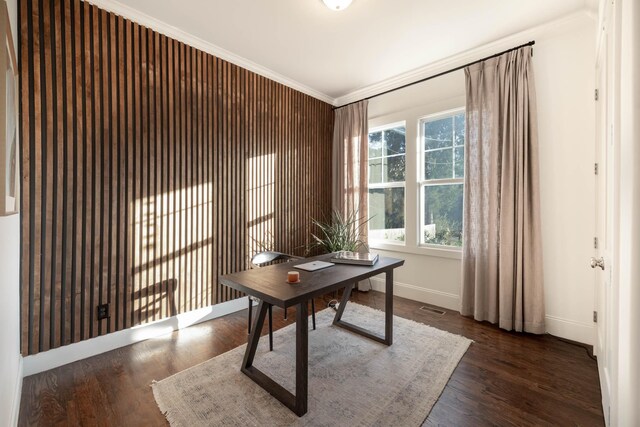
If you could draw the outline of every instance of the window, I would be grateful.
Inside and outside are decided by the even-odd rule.
[[[422,170],[420,182],[420,207],[421,213],[420,244],[437,245],[462,247],[463,184],[464,166],[465,117],[463,110],[456,110],[420,119],[420,134],[422,158]]]
[[[373,241],[389,241],[403,244],[405,240],[405,159],[406,147],[405,124],[390,125],[372,130],[369,134],[369,218],[369,239]]]

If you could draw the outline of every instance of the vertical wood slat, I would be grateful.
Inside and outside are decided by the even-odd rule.
[[[88,31],[87,26],[89,25],[87,4],[79,1],[80,29],[79,33],[80,43],[80,61],[81,90],[77,95],[81,97],[76,103],[81,104],[82,120],[79,130],[78,151],[82,151],[82,155],[78,154],[82,170],[82,177],[79,181],[82,187],[82,197],[79,203],[81,207],[81,234],[80,251],[77,256],[80,267],[80,286],[79,329],[79,335],[73,339],[81,340],[85,339],[88,326],[86,320],[87,293],[86,276],[88,270],[86,261],[88,228],[87,213],[89,202],[88,197],[90,193],[87,189],[89,184],[88,179],[88,163],[89,135],[90,115],[89,111],[91,107],[89,94],[92,89],[91,82],[87,69],[88,65],[86,50],[88,41]]]
[[[50,91],[46,79],[47,72],[46,51],[46,35],[45,20],[47,16],[43,0],[39,0],[37,4],[39,36],[39,79],[41,94],[39,102],[40,108],[39,125],[39,143],[36,147],[36,151],[39,155],[37,162],[40,169],[40,193],[38,209],[40,213],[39,257],[39,280],[40,284],[39,293],[39,312],[37,328],[38,342],[38,347],[45,350],[46,334],[47,334],[45,317],[47,288],[46,281],[47,274],[51,270],[43,267],[48,265],[46,258],[47,252],[46,247],[49,216],[46,210],[47,204],[47,196],[50,192],[47,186],[48,176],[48,140],[49,132],[47,132],[49,118],[46,111],[51,111],[47,104],[51,97]]]
[[[87,184],[89,196],[91,200],[87,209],[89,238],[87,244],[89,248],[89,266],[88,271],[89,275],[86,279],[88,290],[88,300],[83,314],[85,318],[85,324],[88,328],[88,338],[94,337],[95,320],[91,314],[95,305],[97,288],[100,284],[102,275],[100,271],[97,275],[95,257],[96,247],[99,243],[99,233],[96,239],[97,224],[101,213],[97,204],[102,192],[97,183],[99,177],[98,158],[97,152],[100,145],[97,139],[102,137],[100,131],[102,122],[100,112],[101,104],[100,100],[101,90],[99,71],[100,64],[99,57],[100,50],[96,45],[100,34],[98,28],[99,17],[95,16],[97,8],[89,5],[89,26],[88,31],[89,41],[88,45],[89,51],[89,66],[87,73],[90,77],[92,90],[88,92],[91,96],[90,123],[90,138],[87,142],[87,149],[91,152],[88,157],[87,168],[90,172]],[[97,281],[98,286],[96,286],[96,277],[100,277]]]
[[[52,101],[53,125],[51,142],[52,158],[52,198],[51,217],[52,221],[51,256],[50,260],[52,269],[50,290],[51,296],[49,307],[50,312],[49,331],[49,348],[59,347],[61,308],[61,282],[60,277],[62,268],[60,261],[62,236],[61,235],[61,225],[62,219],[58,220],[62,209],[61,196],[64,192],[62,185],[61,169],[64,145],[62,132],[63,128],[62,123],[63,116],[62,111],[62,77],[60,55],[52,55],[51,60],[52,90]],[[61,22],[59,14],[60,9],[56,6],[56,2],[49,2],[51,41],[52,52],[59,52],[61,34],[60,30]]]
[[[73,191],[71,173],[73,165],[72,160],[73,156],[72,141],[69,130],[73,128],[73,118],[72,109],[68,107],[72,105],[72,79],[71,58],[73,54],[70,52],[72,35],[71,34],[70,12],[71,2],[59,4],[61,17],[63,21],[60,25],[61,37],[62,85],[63,107],[62,111],[63,135],[63,184],[62,188],[63,194],[62,218],[61,277],[61,290],[60,331],[60,345],[64,345],[70,342],[68,338],[71,333],[71,321],[67,321],[68,314],[71,310],[71,262],[73,251],[71,245],[74,234],[70,233],[71,218],[64,213],[72,210]]]
[[[33,39],[32,6],[24,2],[20,2],[18,14],[20,33],[19,47],[18,52],[21,70],[25,70],[28,75],[27,77],[24,72],[19,75],[20,89],[20,98],[19,109],[20,117],[35,116],[33,102],[30,96],[33,92]],[[21,238],[22,244],[21,261],[21,325],[28,325],[33,319],[33,235],[33,214],[23,214],[21,220]],[[33,160],[32,144],[34,139],[32,130],[33,120],[25,121],[21,119],[19,133],[24,142],[21,145],[20,156],[21,165],[31,165]],[[31,203],[24,203],[25,199],[30,200],[32,192],[30,187],[35,184],[35,180],[30,179],[31,167],[21,167],[21,211],[25,213]],[[21,347],[24,353],[32,349],[32,328],[23,326],[21,333]]]
[[[32,354],[242,296],[216,282],[219,275],[246,268],[253,252],[270,249],[303,255],[311,232],[310,218],[325,216],[330,208],[330,153],[333,118],[331,106],[80,0],[19,0],[20,40],[19,39],[22,185],[22,251],[22,352]],[[109,302],[110,319],[98,321],[96,305]]]

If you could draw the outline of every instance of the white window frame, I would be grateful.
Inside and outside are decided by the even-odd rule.
[[[419,159],[420,165],[418,169],[418,200],[419,212],[418,237],[417,242],[419,247],[460,252],[462,251],[462,247],[457,246],[428,243],[423,242],[424,233],[423,228],[425,223],[424,194],[425,187],[432,186],[452,184],[462,184],[464,189],[464,177],[458,178],[430,179],[425,179],[425,163],[424,134],[424,122],[439,120],[446,117],[452,117],[461,113],[465,113],[465,107],[460,107],[424,116],[418,118],[417,122],[418,130],[417,132],[418,138]],[[452,156],[455,156],[455,150],[452,144]],[[455,134],[451,134],[453,139]],[[455,132],[455,126],[452,131]],[[465,156],[467,154],[465,149]],[[455,169],[455,162],[453,166]]]
[[[384,139],[383,142],[383,155],[379,157],[367,158],[367,180],[368,184],[367,197],[369,216],[371,216],[368,193],[373,189],[402,188],[404,189],[404,195],[405,199],[403,209],[403,216],[405,223],[405,237],[404,241],[380,239],[369,239],[371,244],[381,244],[399,246],[405,246],[407,238],[406,235],[406,223],[407,219],[406,214],[406,206],[407,190],[406,186],[407,178],[407,170],[406,166],[407,162],[408,141],[406,137],[406,121],[399,121],[375,127],[368,129],[367,142],[368,143],[369,134],[379,132],[399,127],[404,127],[405,131],[405,153],[388,156],[384,156]],[[401,182],[386,182],[373,184],[369,182],[370,171],[369,170],[369,160],[378,158],[382,159],[390,157],[397,157],[404,154],[405,158],[405,180]],[[370,234],[369,221],[367,228],[368,233]],[[384,166],[383,168],[382,177],[380,178],[384,178]]]

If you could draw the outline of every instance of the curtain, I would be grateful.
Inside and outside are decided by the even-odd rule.
[[[355,217],[366,220],[368,216],[368,206],[367,202],[368,192],[368,101],[364,100],[335,110],[335,116],[332,155],[333,168],[332,187],[332,206],[334,210],[345,216],[356,214]],[[358,223],[358,227],[361,241],[367,244],[367,223]]]
[[[466,128],[463,236],[463,275],[461,313],[482,321],[496,323],[503,329],[539,333],[545,333],[539,194],[538,143],[535,93],[531,47],[524,47],[466,68]]]

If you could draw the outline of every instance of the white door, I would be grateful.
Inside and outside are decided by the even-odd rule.
[[[615,307],[616,283],[613,270],[614,262],[616,238],[614,226],[614,210],[616,193],[614,183],[614,172],[616,165],[615,104],[613,94],[615,89],[614,82],[614,64],[612,38],[605,30],[602,35],[596,64],[597,100],[596,114],[597,120],[596,159],[597,164],[596,185],[596,229],[597,247],[590,264],[595,270],[596,279],[595,294],[597,318],[596,336],[594,352],[597,356],[602,393],[602,399],[605,421],[609,425],[610,405],[615,378],[613,371],[616,344],[612,328],[616,327]]]
[[[597,357],[601,384],[603,409],[606,411],[609,405],[610,391],[610,372],[607,359],[607,332],[606,327],[608,311],[608,277],[611,267],[611,263],[607,261],[607,217],[607,174],[609,170],[607,163],[607,88],[606,38],[606,34],[603,38],[597,62],[597,68],[596,79],[598,86],[596,115],[597,119],[596,156],[596,164],[597,172],[595,176],[596,182],[596,236],[597,242],[593,261],[602,262],[602,267],[595,266],[595,294],[597,323],[594,353]]]

